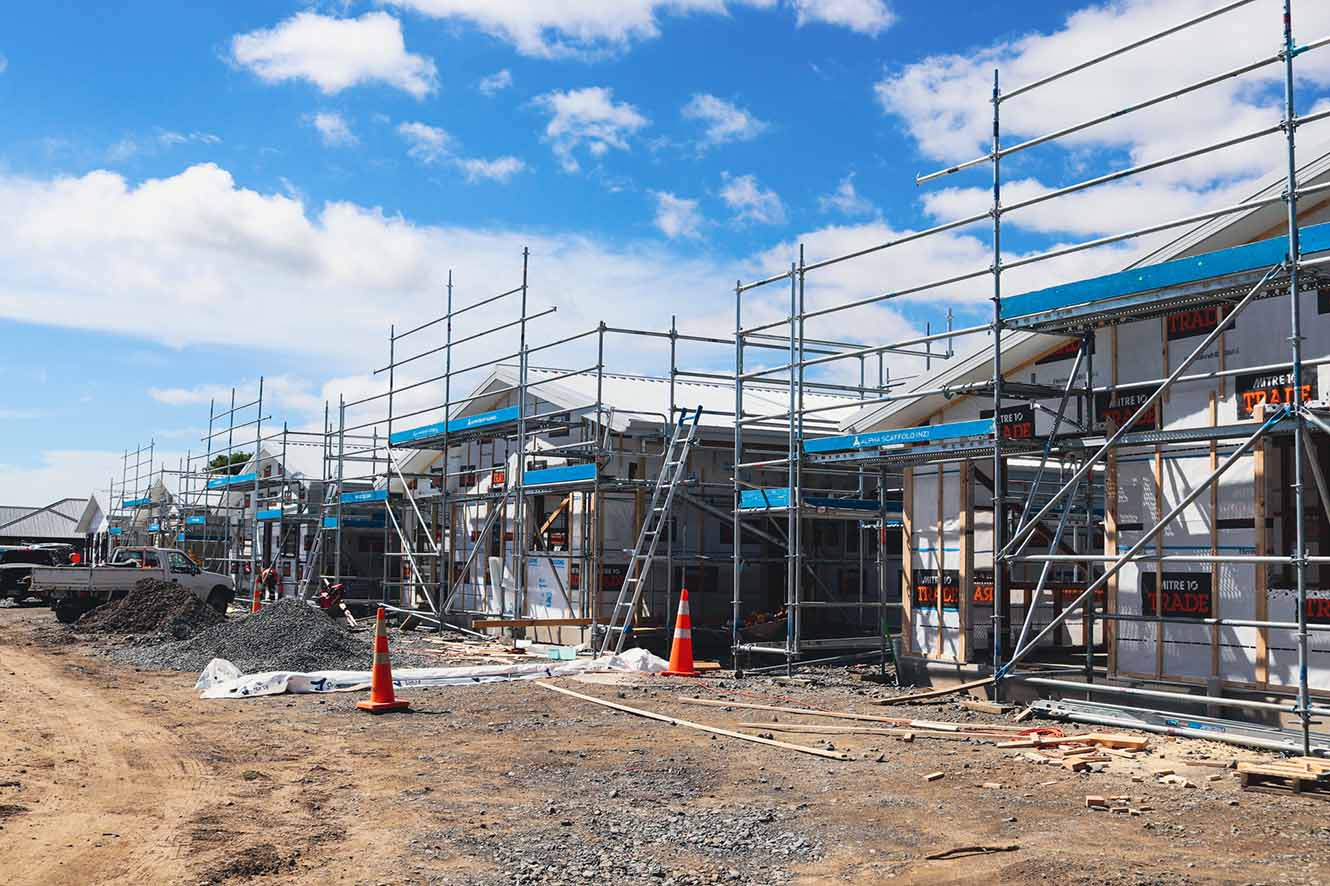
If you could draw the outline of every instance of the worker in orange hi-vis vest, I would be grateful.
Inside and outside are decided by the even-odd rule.
[[[69,564],[72,566],[79,566],[81,563],[81,555],[76,549],[69,554]]]

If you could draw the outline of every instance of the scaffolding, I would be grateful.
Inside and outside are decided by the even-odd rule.
[[[656,468],[680,419],[703,405],[685,399],[685,385],[727,389],[734,383],[729,374],[683,367],[691,357],[702,365],[727,359],[731,339],[681,332],[673,318],[667,331],[600,324],[568,334],[550,334],[548,320],[558,307],[530,307],[529,253],[523,250],[519,285],[456,307],[453,274],[448,275],[442,314],[405,330],[389,329],[388,362],[374,372],[387,380],[386,390],[340,404],[331,429],[337,507],[355,504],[384,514],[388,530],[383,587],[400,593],[388,605],[427,623],[466,627],[567,627],[600,650],[624,634],[665,636],[680,588],[720,561],[691,530],[686,515],[729,523],[729,436],[701,433],[677,492],[682,503],[662,527],[663,547],[654,559],[664,570],[642,576],[647,587],[626,620],[608,624],[627,572],[632,541],[615,545],[615,529],[636,533],[645,522]],[[639,356],[654,350],[669,361],[666,371],[642,377],[610,370],[606,354],[621,346]],[[668,387],[664,403],[625,403],[623,390],[641,383]],[[861,387],[828,386],[844,404],[859,402]],[[734,419],[724,401],[705,404],[704,418]],[[753,430],[770,443],[782,431],[779,423],[762,422]],[[333,546],[343,545],[340,512],[330,523]],[[785,385],[755,385],[767,396],[783,395]],[[368,435],[368,445],[355,447],[346,442],[352,434]],[[694,462],[714,460],[711,479]],[[487,322],[459,329],[477,317],[483,307]],[[784,345],[768,341],[760,347],[784,352]],[[809,423],[830,431],[831,422],[814,420]],[[620,390],[618,401],[607,394],[607,385]]]
[[[146,445],[137,445],[134,450],[123,450],[119,481],[114,475],[110,478],[107,489],[109,506],[105,534],[95,541],[90,563],[102,563],[109,558],[111,549],[118,546],[144,544],[151,518],[158,504],[153,497],[153,484],[155,453],[155,440]]]
[[[740,636],[743,533],[755,486],[779,469],[788,483],[780,491],[790,540],[786,603],[791,613],[782,653],[789,669],[811,648],[801,630],[801,611],[817,602],[805,579],[800,527],[817,505],[805,491],[805,478],[826,471],[851,471],[877,485],[879,503],[885,505],[892,472],[907,466],[988,463],[992,493],[991,666],[1000,696],[1009,682],[1022,681],[1078,692],[1097,693],[1093,624],[1117,624],[1134,616],[1100,610],[1095,598],[1125,566],[1148,555],[1153,562],[1241,563],[1289,569],[1295,577],[1297,621],[1211,619],[1207,622],[1296,631],[1296,698],[1271,703],[1226,697],[1224,705],[1291,715],[1300,723],[1304,753],[1309,753],[1312,717],[1330,710],[1312,702],[1309,690],[1307,568],[1330,559],[1308,554],[1303,466],[1315,432],[1330,432],[1323,402],[1310,402],[1303,372],[1326,361],[1304,359],[1301,296],[1317,286],[1318,270],[1330,264],[1329,226],[1299,227],[1298,199],[1330,189],[1330,184],[1300,185],[1295,133],[1303,126],[1330,117],[1330,110],[1298,115],[1295,100],[1295,58],[1330,44],[1330,36],[1299,45],[1293,38],[1292,0],[1283,0],[1282,46],[1270,55],[1144,100],[1007,146],[1002,142],[1002,113],[1008,102],[1253,3],[1237,0],[1004,93],[993,71],[991,149],[983,156],[916,178],[920,185],[987,165],[992,173],[989,209],[839,256],[807,263],[802,249],[788,270],[735,287],[735,379],[734,582],[735,655],[757,651]],[[1280,137],[1287,184],[1280,193],[1018,258],[1003,258],[1003,222],[1011,213],[1267,137]],[[1267,68],[1282,71],[1285,101],[1281,118],[1255,130],[1004,204],[1003,161],[1034,148]],[[980,419],[826,437],[816,434],[808,419],[845,413],[805,407],[803,397],[835,366],[982,334],[991,337],[991,373],[988,381],[902,392],[883,379],[863,405],[899,403],[935,396],[985,398],[990,407]],[[1294,526],[1290,548],[1278,554],[1239,555],[1216,551],[1194,555],[1143,554],[1177,518],[1258,443],[1280,432],[1291,437]],[[1172,261],[1020,295],[1004,295],[1004,277],[1012,271],[1087,250],[1229,218],[1281,203],[1288,209],[1285,236],[1209,254],[1204,261]],[[1121,551],[1091,554],[1106,459],[1132,445],[1208,447],[1212,461],[1206,478]],[[819,271],[951,231],[986,224],[993,257],[990,266],[815,309],[805,305],[805,288]],[[986,281],[991,288],[991,319],[979,325],[911,336],[903,341],[812,354],[806,325],[909,295]],[[1217,306],[1214,328],[1165,377],[1131,385],[1095,385],[1092,368],[1094,330],[1191,306]],[[1205,428],[1155,429],[1152,409],[1178,385],[1258,369],[1288,374],[1284,398],[1262,397],[1251,422]],[[1289,359],[1269,366],[1187,373],[1254,300],[1283,297],[1289,306]],[[1035,334],[1063,336],[1076,363],[1061,389],[1021,384],[1003,372],[1004,341],[1016,346]],[[1028,667],[1037,645],[1075,613],[1082,617],[1085,658],[1082,680],[1053,679]],[[1079,569],[1077,591],[1047,625],[1034,631],[1031,619],[1054,567]],[[782,457],[749,460],[743,428],[758,419],[788,421],[788,450]],[[746,385],[786,379],[790,403],[782,415],[749,416],[743,405]],[[758,289],[789,283],[788,311],[782,320],[745,325],[745,303]],[[1012,570],[1038,569],[1024,620],[1012,641]],[[1011,431],[1025,420],[1013,410],[1059,401],[1051,429],[1042,438]],[[784,365],[747,367],[746,351],[778,332],[789,353]],[[1110,691],[1187,704],[1199,696],[1113,687]],[[940,559],[929,602],[942,615],[948,593]],[[1198,622],[1165,616],[1161,608],[1135,618],[1161,625]],[[1314,457],[1309,462],[1323,505],[1330,507],[1322,470]],[[1037,533],[1049,546],[1046,555],[1029,551]],[[1097,411],[1108,417],[1102,434],[1093,427]],[[897,607],[881,589],[877,605]],[[1074,549],[1061,554],[1069,526]],[[958,604],[968,606],[972,595],[960,592]]]
[[[316,566],[309,554],[315,519],[309,502],[324,481],[290,469],[293,452],[318,448],[322,464],[327,464],[327,427],[318,430],[292,429],[284,422],[278,426],[265,408],[265,379],[259,378],[251,400],[245,390],[232,387],[226,404],[211,398],[207,433],[201,438],[202,451],[188,450],[174,470],[161,469],[162,477],[173,476],[176,484],[175,502],[151,527],[157,544],[181,548],[199,566],[233,577],[238,592],[256,586],[265,601],[292,594]],[[269,570],[273,581],[261,587],[257,577]]]

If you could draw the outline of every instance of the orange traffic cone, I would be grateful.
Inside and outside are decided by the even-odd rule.
[[[374,643],[374,651],[371,678],[370,700],[356,703],[358,708],[376,714],[409,709],[409,702],[395,700],[389,654],[388,638],[386,632],[385,611],[384,607],[378,607]]]
[[[699,676],[699,672],[695,671],[691,637],[691,622],[688,591],[685,587],[681,592],[668,670],[664,674],[674,676]]]
[[[251,613],[258,613],[261,609],[262,602],[261,599],[262,592],[260,579],[256,576],[255,580],[252,600]]]

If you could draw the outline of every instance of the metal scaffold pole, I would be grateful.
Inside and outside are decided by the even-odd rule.
[[[1007,512],[1005,463],[1003,452],[1002,294],[1001,276],[1002,268],[1001,227],[1002,214],[1001,189],[1000,87],[999,72],[995,69],[993,74],[992,117],[992,329],[993,351],[992,379],[993,439],[993,593],[992,658],[993,668],[1000,673],[1002,666],[1010,605],[1006,562],[998,555],[1005,545]],[[939,564],[939,595],[942,589],[941,564]],[[1000,680],[995,686],[995,693],[1001,698]]]
[[[732,470],[733,495],[732,542],[732,614],[731,645],[734,669],[737,676],[742,676],[742,668],[739,657],[742,623],[743,526],[741,503],[742,487],[740,467],[744,457],[743,434],[743,407],[744,337],[742,329],[742,286],[737,280],[735,286],[734,415],[734,454]]]
[[[792,673],[794,660],[797,654],[797,622],[800,555],[798,544],[798,491],[797,455],[799,444],[795,418],[798,404],[796,386],[797,363],[802,359],[797,350],[798,340],[798,284],[797,265],[792,263],[790,269],[789,322],[789,364],[790,382],[788,392],[788,407],[789,411],[787,464],[788,502],[787,508],[786,593],[785,597],[786,629],[785,657],[787,675]]]
[[[337,462],[336,473],[337,483],[336,487],[334,541],[334,562],[333,566],[334,584],[342,584],[343,522],[343,495],[345,472],[345,448],[346,404],[344,396],[339,395]]]
[[[513,498],[514,507],[513,562],[516,588],[515,595],[515,617],[521,618],[527,609],[526,508],[525,476],[527,420],[527,388],[529,380],[529,358],[527,346],[527,318],[529,249],[524,247],[522,255],[522,276],[520,294],[518,410],[516,482],[516,493]]]
[[[445,311],[444,385],[443,431],[441,436],[442,460],[439,484],[440,493],[439,516],[440,527],[435,528],[442,533],[439,545],[439,557],[437,561],[437,598],[440,602],[439,612],[442,617],[444,610],[443,605],[452,577],[456,531],[453,525],[450,501],[449,455],[450,447],[448,431],[452,415],[451,392],[453,314],[453,270],[449,269],[447,278]]]
[[[1298,692],[1298,715],[1302,732],[1304,756],[1311,753],[1306,570],[1308,554],[1305,533],[1304,470],[1303,466],[1305,433],[1302,350],[1303,342],[1299,289],[1300,235],[1297,218],[1297,203],[1296,118],[1294,75],[1294,58],[1299,52],[1294,42],[1292,18],[1292,0],[1283,0],[1283,53],[1285,89],[1285,109],[1284,126],[1287,150],[1287,200],[1290,334],[1291,356],[1295,410],[1291,416],[1296,424],[1293,439],[1293,485],[1295,516],[1294,563],[1297,608]],[[1308,454],[1315,458],[1315,450]]]

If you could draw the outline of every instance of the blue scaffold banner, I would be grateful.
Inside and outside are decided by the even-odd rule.
[[[374,490],[364,490],[341,493],[340,499],[343,504],[356,504],[387,501],[389,492],[385,489],[376,489]]]
[[[439,422],[391,434],[389,441],[392,446],[404,445],[441,436],[445,433],[458,433],[483,427],[517,421],[520,413],[518,405],[491,411],[454,418],[446,422]]]
[[[262,521],[280,520],[283,515],[283,510],[279,508],[259,510],[256,515],[257,520]]]
[[[960,438],[990,436],[993,432],[993,420],[983,419],[918,427],[895,429],[809,440],[803,443],[804,452],[814,453],[883,448],[898,445],[940,442]]]
[[[523,486],[540,486],[576,482],[582,482],[594,480],[597,472],[597,466],[593,463],[588,463],[527,471],[523,477]]]
[[[257,479],[257,473],[252,472],[242,474],[219,477],[209,480],[207,484],[207,489],[221,489],[239,485],[254,484]]]

